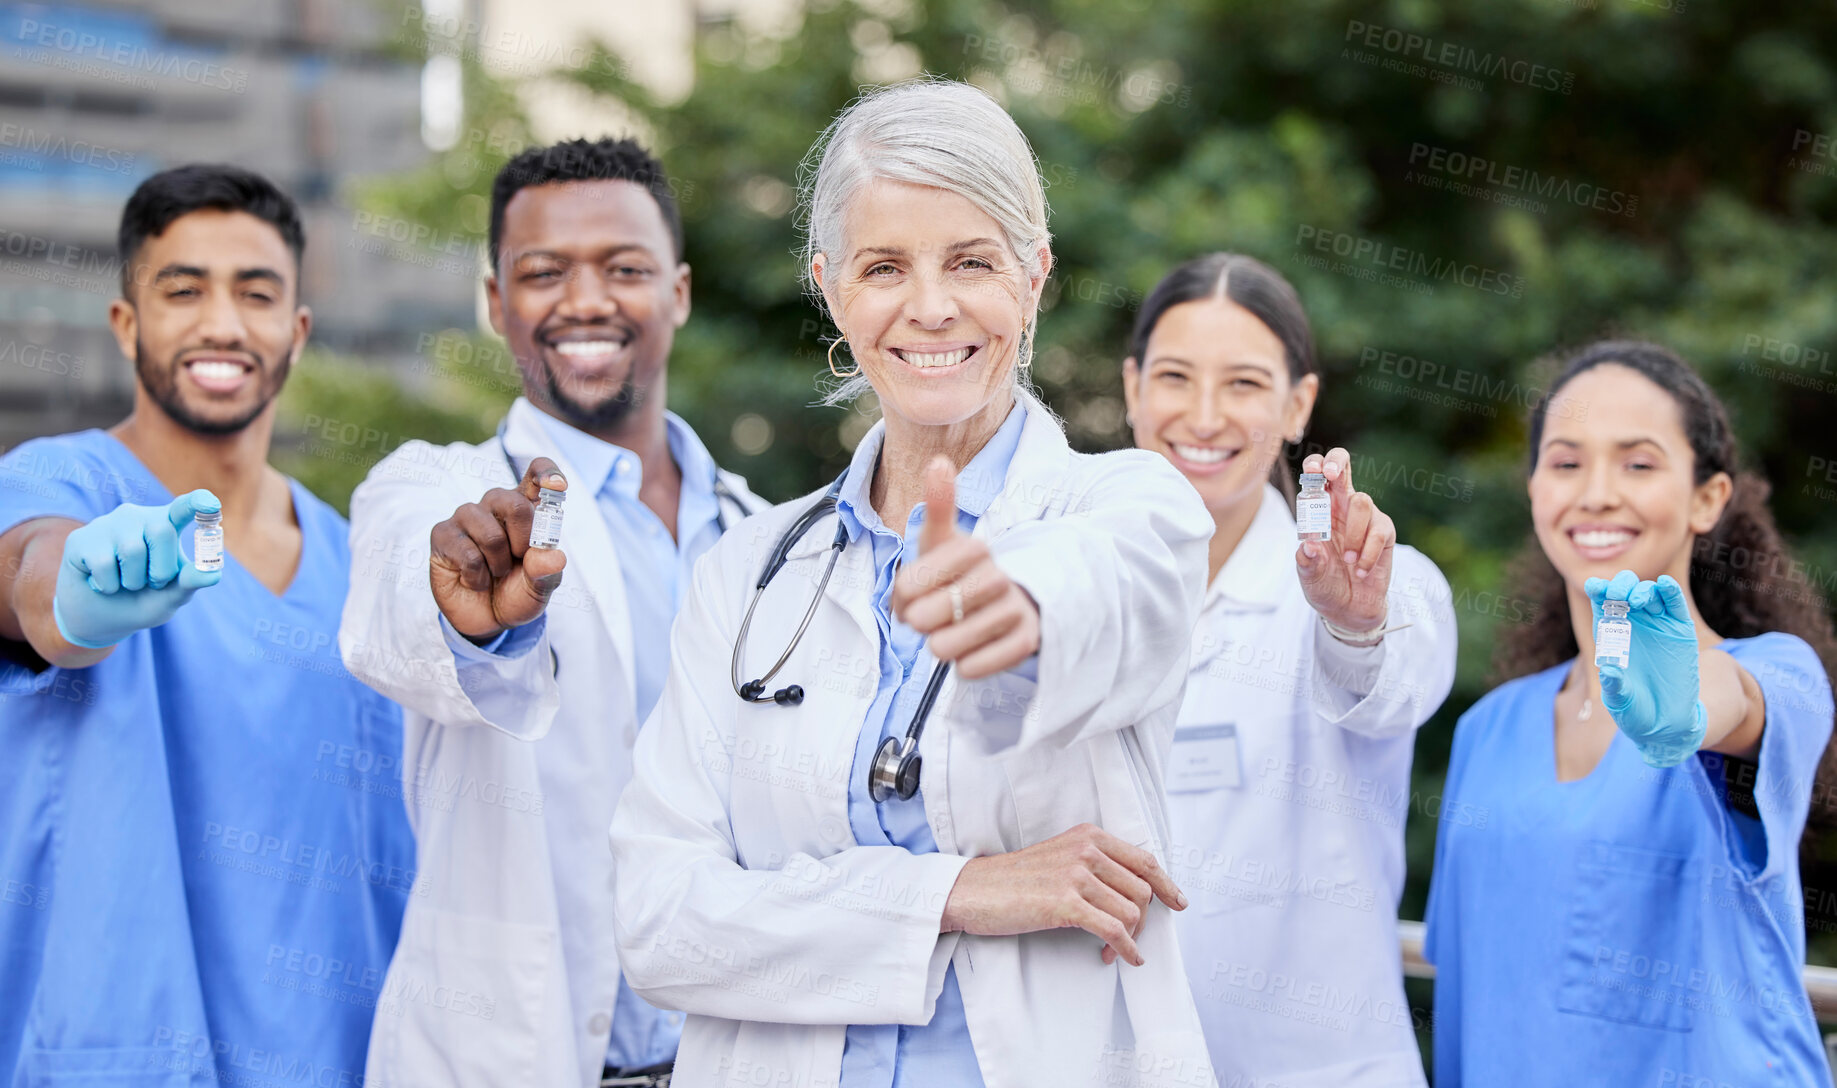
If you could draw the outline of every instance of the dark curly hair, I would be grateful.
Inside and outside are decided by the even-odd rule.
[[[684,244],[682,222],[672,183],[660,162],[636,140],[603,138],[594,141],[576,139],[523,151],[505,165],[495,177],[492,189],[489,225],[489,256],[493,270],[497,267],[505,208],[513,197],[524,188],[548,184],[592,180],[625,180],[644,187],[656,201],[672,239],[675,259],[681,260]]]
[[[1706,382],[1683,359],[1664,347],[1640,341],[1602,341],[1588,345],[1568,358],[1560,373],[1533,408],[1529,428],[1530,456],[1527,472],[1535,471],[1546,418],[1553,407],[1562,411],[1561,389],[1579,374],[1604,364],[1622,365],[1644,376],[1669,394],[1677,404],[1694,457],[1694,483],[1701,484],[1723,471],[1734,481],[1731,495],[1716,525],[1693,542],[1689,573],[1690,593],[1705,623],[1723,637],[1742,638],[1777,630],[1799,636],[1815,650],[1828,676],[1837,673],[1837,641],[1825,598],[1814,581],[1796,577],[1805,571],[1783,542],[1768,505],[1771,487],[1763,477],[1740,469],[1736,445],[1725,408]],[[1494,683],[1536,672],[1567,661],[1578,653],[1565,584],[1534,536],[1508,567],[1505,582],[1519,599],[1538,603],[1533,622],[1504,626],[1493,663]],[[1816,773],[1811,818],[1822,827],[1837,826],[1837,800],[1831,788],[1837,777],[1834,749],[1828,745]]]

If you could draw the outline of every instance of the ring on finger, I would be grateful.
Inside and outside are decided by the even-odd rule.
[[[965,614],[962,591],[959,585],[953,583],[947,587],[947,591],[951,607],[953,624],[959,624],[963,622]]]

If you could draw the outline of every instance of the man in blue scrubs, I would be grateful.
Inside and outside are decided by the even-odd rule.
[[[399,791],[400,710],[349,677],[335,643],[350,570],[344,519],[267,463],[276,397],[307,339],[312,315],[298,300],[303,233],[295,203],[262,176],[230,166],[185,166],[150,177],[128,200],[119,231],[123,295],[109,306],[110,325],[138,377],[133,413],[114,427],[27,441],[0,459],[0,979],[0,1079],[8,1083],[360,1085],[373,1009],[414,880],[413,842]],[[220,513],[225,548],[220,569],[200,569],[193,516]]]

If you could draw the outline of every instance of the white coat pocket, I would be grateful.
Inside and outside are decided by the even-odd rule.
[[[1191,910],[1204,917],[1254,906],[1265,893],[1247,878],[1245,858],[1224,849],[1216,835],[1204,834],[1205,829],[1221,827],[1224,822],[1241,817],[1242,804],[1240,791],[1222,789],[1169,794],[1168,801],[1174,834],[1169,851],[1169,873],[1191,903]]]

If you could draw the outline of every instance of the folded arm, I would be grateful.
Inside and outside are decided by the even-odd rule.
[[[743,868],[729,823],[735,707],[721,647],[731,645],[732,625],[717,621],[715,563],[704,559],[672,635],[671,675],[657,709],[638,735],[633,779],[622,796],[609,836],[615,864],[615,929],[623,975],[636,993],[657,1006],[737,1020],[831,1025],[928,1022],[956,937],[941,935],[944,908],[966,858],[943,854],[914,854],[899,847],[857,846],[821,857],[794,851],[771,868]]]

